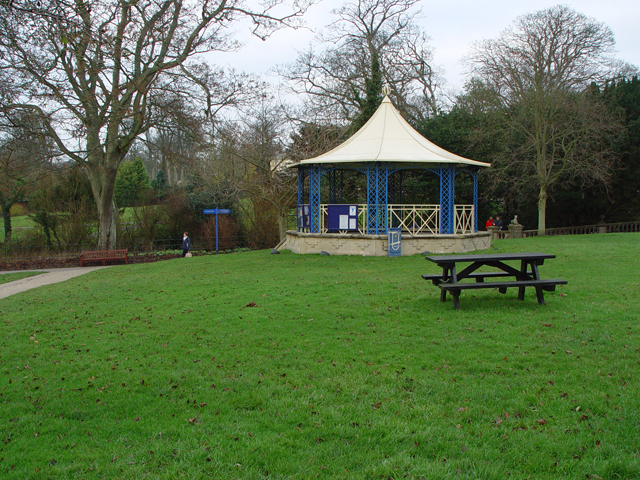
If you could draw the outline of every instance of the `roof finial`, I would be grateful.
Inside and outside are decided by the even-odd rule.
[[[389,96],[389,95],[391,92],[391,88],[388,83],[383,87],[382,92],[385,96]]]

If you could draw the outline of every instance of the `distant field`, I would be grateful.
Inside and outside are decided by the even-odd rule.
[[[12,229],[29,228],[33,227],[37,224],[27,215],[19,216],[11,217],[11,223]],[[0,230],[4,231],[4,223],[0,218]]]
[[[544,295],[548,305],[539,306],[532,290],[521,303],[515,290],[502,295],[493,289],[461,294],[462,311],[439,301],[439,290],[419,277],[437,270],[420,256],[395,258],[273,255],[266,251],[172,260],[158,263],[112,267],[0,300],[0,476],[4,479],[48,478],[258,479],[262,478],[417,479],[640,479],[640,324],[639,234],[608,234],[495,241],[499,252],[540,251],[557,255],[540,268],[544,278],[564,278],[570,283]]]

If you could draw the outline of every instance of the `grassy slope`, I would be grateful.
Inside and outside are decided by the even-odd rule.
[[[418,277],[437,268],[419,257],[383,258],[271,255],[266,251],[111,268],[0,300],[0,475],[4,478],[279,478],[483,478],[640,478],[639,442],[640,412],[638,304],[640,295],[637,233],[497,241],[500,251],[544,251],[558,256],[541,267],[542,278],[566,278],[570,284],[546,295],[547,306],[538,306],[531,290],[520,303],[514,290],[504,296],[490,290],[462,293],[460,311],[439,302],[439,290]]]
[[[0,284],[8,283],[22,279],[40,274],[42,272],[16,272],[14,273],[5,273],[7,274],[0,273]]]

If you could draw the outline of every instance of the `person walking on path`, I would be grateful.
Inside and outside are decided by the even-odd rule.
[[[182,257],[183,257],[187,256],[185,255],[190,252],[191,246],[190,240],[187,232],[184,232],[183,236],[182,247],[183,252],[182,253]]]

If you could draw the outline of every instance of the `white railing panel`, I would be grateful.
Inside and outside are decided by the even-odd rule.
[[[440,205],[388,205],[388,211],[389,227],[401,228],[403,232],[405,232],[412,236],[420,234],[437,234],[439,230]]]
[[[403,233],[412,236],[423,234],[439,234],[440,214],[440,205],[436,204],[416,205],[405,205],[393,204],[388,206],[388,227],[401,228]],[[472,233],[474,225],[474,205],[455,205],[454,223],[455,233]],[[358,204],[358,219],[357,226],[359,234],[366,234],[367,216],[367,204]],[[327,223],[328,204],[320,204],[320,233],[328,233]],[[340,231],[340,233],[350,233],[347,231]]]
[[[454,224],[454,233],[473,233],[474,229],[474,205],[455,205]]]

